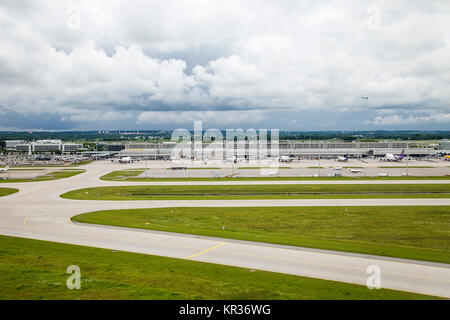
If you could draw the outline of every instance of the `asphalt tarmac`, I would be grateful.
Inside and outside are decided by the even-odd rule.
[[[157,183],[137,183],[100,181],[99,177],[111,171],[124,169],[128,166],[102,162],[96,162],[86,166],[87,172],[70,178],[52,181],[21,183],[2,183],[0,187],[14,187],[20,189],[18,193],[0,198],[0,234],[5,235],[134,252],[234,266],[365,285],[370,275],[367,271],[370,266],[376,266],[380,271],[381,287],[450,298],[450,265],[427,262],[303,248],[177,234],[98,226],[75,224],[69,219],[74,215],[97,210],[142,208],[185,207],[319,206],[387,206],[450,205],[450,199],[341,199],[319,200],[310,199],[294,200],[238,200],[164,201],[86,201],[62,199],[59,195],[70,190],[90,187],[114,185],[148,185]],[[395,181],[336,181],[333,183],[399,183]],[[448,181],[421,181],[402,181],[401,183],[448,183]],[[248,184],[249,182],[232,181],[215,183],[219,184]],[[279,183],[292,184],[294,181],[284,181]],[[190,182],[190,184],[205,184],[205,182]],[[328,181],[315,181],[315,183],[331,183]],[[304,181],[295,181],[294,183],[312,183]]]

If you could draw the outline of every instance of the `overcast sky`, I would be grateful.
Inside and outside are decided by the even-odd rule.
[[[274,128],[292,130],[450,129],[450,0],[421,1],[399,0],[374,1],[240,0],[126,1],[0,0],[0,130],[24,130],[166,129],[181,128],[192,129],[194,120],[203,120],[204,127],[231,128]]]

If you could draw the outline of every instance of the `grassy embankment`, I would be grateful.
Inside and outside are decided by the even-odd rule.
[[[186,170],[219,170],[222,168],[214,167],[190,167],[186,168]],[[166,168],[166,170],[174,170],[171,168]]]
[[[141,170],[134,170],[114,171],[103,176],[99,179],[107,181],[119,181],[123,180],[135,182],[173,182],[177,181],[181,182],[192,181],[318,181],[344,181],[349,180],[353,181],[364,180],[440,180],[450,180],[450,176],[408,176],[374,177],[266,177],[241,177],[237,176],[233,178],[227,178],[223,177],[219,178],[207,177],[191,177],[169,178],[142,178],[137,177],[145,171]]]
[[[279,244],[386,256],[449,263],[450,265],[450,207],[446,206],[431,207],[425,206],[415,207],[293,207],[211,208],[174,208],[113,210],[88,213],[76,216],[73,220],[79,222],[164,231]]]
[[[68,170],[62,169],[58,171],[53,171],[46,174],[37,176],[33,178],[15,179],[8,179],[0,180],[0,183],[8,183],[29,182],[35,182],[44,181],[57,180],[71,177],[85,172],[85,170],[81,169],[74,169]]]
[[[18,192],[19,191],[18,189],[10,188],[0,188],[0,197],[1,197],[13,194]]]
[[[278,167],[239,167],[236,169],[245,170],[253,170],[270,169],[293,169],[292,167],[280,166]]]
[[[48,164],[42,165],[41,164],[31,165],[26,166],[20,165],[13,165],[9,167],[13,168],[21,169],[34,168],[58,168],[62,168],[66,167],[70,168],[72,167],[76,167],[89,164],[93,162],[92,160],[86,160],[88,161],[83,161],[76,163],[72,164],[58,165],[52,165]],[[2,168],[6,167],[5,165],[1,165],[0,168]]]
[[[450,184],[362,184],[358,185],[344,184],[329,185],[325,184],[296,184],[294,185],[204,185],[172,186],[168,185],[148,186],[122,186],[89,188],[74,190],[61,195],[62,198],[84,200],[211,200],[234,199],[298,199],[371,198],[450,198]]]
[[[435,299],[433,297],[391,290],[370,290],[363,286],[342,283],[226,266],[169,258],[50,242],[0,236],[0,271],[2,278],[0,285],[0,300],[15,299],[182,299],[253,299],[258,300],[289,299]],[[69,265],[78,265],[81,270],[81,290],[67,290],[66,281],[69,276],[65,271]]]
[[[403,168],[413,168],[424,169],[435,168],[437,167],[429,166],[408,166],[410,167],[406,166],[378,166],[378,168],[386,168],[390,169]]]

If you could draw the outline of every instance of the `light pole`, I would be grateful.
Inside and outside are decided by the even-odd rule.
[[[407,157],[406,173],[406,176],[410,175],[409,174],[409,141],[410,137],[408,137],[407,146],[407,153],[406,151]]]
[[[320,177],[320,172],[321,164],[320,159],[321,161],[321,156],[319,152],[318,162],[319,160],[318,171],[318,177]]]
[[[147,163],[148,159],[148,155],[146,155],[145,160],[145,176],[147,180],[148,178],[148,168]]]

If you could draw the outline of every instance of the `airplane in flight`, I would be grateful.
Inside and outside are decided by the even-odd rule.
[[[4,167],[6,168],[0,168],[0,172],[7,172],[9,170],[9,166]]]
[[[339,162],[347,162],[349,160],[348,157],[349,156],[343,156],[345,157],[339,156],[335,159],[335,160]]]
[[[403,150],[401,154],[397,155],[391,154],[386,154],[385,157],[380,158],[380,161],[387,161],[396,162],[400,161],[405,157],[404,150]]]

